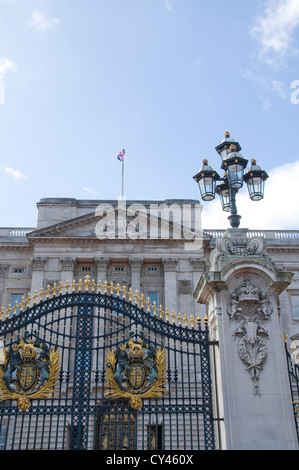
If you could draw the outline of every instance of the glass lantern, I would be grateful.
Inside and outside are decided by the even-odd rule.
[[[264,195],[264,188],[265,182],[268,177],[267,173],[261,169],[259,165],[256,164],[256,160],[252,158],[251,162],[251,166],[248,170],[244,176],[244,180],[247,184],[249,195],[251,200],[256,201],[263,199]]]
[[[241,147],[239,143],[234,141],[234,139],[230,137],[230,133],[229,132],[225,132],[225,137],[221,142],[216,148],[216,150],[219,154],[221,156],[222,162],[226,161],[228,157],[228,156],[231,152],[230,146],[233,145],[235,146],[237,152],[241,151]]]
[[[219,195],[223,211],[230,212],[231,208],[231,204],[230,197],[229,188],[226,174],[225,173],[224,177],[216,187],[216,193]]]
[[[208,160],[204,159],[202,168],[198,172],[193,178],[198,183],[202,199],[205,201],[209,201],[215,199],[215,191],[216,181],[220,179],[219,175],[212,169],[210,165],[208,165]]]
[[[222,164],[222,168],[226,171],[227,175],[228,182],[231,187],[235,189],[240,189],[243,185],[243,179],[244,171],[247,165],[248,161],[244,159],[240,153],[236,151],[237,149],[235,145],[230,145],[230,152],[226,160]]]

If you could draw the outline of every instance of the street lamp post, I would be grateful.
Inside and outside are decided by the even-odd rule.
[[[248,161],[240,154],[241,148],[240,144],[230,137],[230,133],[226,131],[224,140],[216,147],[216,151],[220,154],[222,160],[220,168],[224,170],[224,174],[222,178],[216,173],[205,158],[203,161],[203,165],[193,178],[198,183],[202,199],[206,201],[214,199],[216,192],[219,196],[221,201],[222,209],[231,214],[228,218],[230,222],[231,227],[235,228],[239,227],[241,216],[237,214],[236,195],[239,189],[243,186],[244,180],[247,184],[249,195],[251,200],[256,201],[261,200],[264,196],[264,184],[268,176],[266,172],[259,167],[254,159],[251,160],[251,165],[244,175]],[[216,184],[218,180],[220,184]]]

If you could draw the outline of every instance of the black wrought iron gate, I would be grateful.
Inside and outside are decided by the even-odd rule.
[[[215,443],[212,390],[209,351],[210,347],[208,326],[206,322],[202,325],[199,319],[183,317],[158,308],[119,286],[91,282],[87,278],[85,285],[81,282],[53,288],[25,300],[1,314],[0,329],[0,354],[3,345],[6,353],[0,358],[0,444],[2,449],[83,449],[114,450],[126,448],[131,449],[215,449]],[[112,363],[120,352],[131,358],[130,367],[122,369],[121,379],[117,381],[115,373],[118,362]],[[16,365],[12,359],[14,354],[18,355]],[[154,354],[155,360],[150,361],[150,353]],[[128,393],[129,382],[132,393]]]

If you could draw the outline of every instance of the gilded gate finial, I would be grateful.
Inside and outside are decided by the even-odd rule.
[[[41,287],[40,292],[35,291],[33,297],[29,292],[26,299],[23,296],[21,302],[16,302],[14,306],[9,305],[6,310],[2,307],[0,311],[0,321],[10,318],[24,311],[24,307],[29,308],[33,305],[50,298],[66,294],[70,292],[76,292],[80,293],[85,290],[85,292],[96,292],[111,295],[115,293],[117,298],[121,298],[133,303],[146,312],[164,321],[169,322],[172,320],[173,325],[177,324],[180,327],[189,328],[189,323],[193,329],[196,323],[200,329],[200,322],[194,320],[194,314],[189,317],[185,313],[184,318],[180,312],[177,316],[173,310],[170,315],[168,308],[164,311],[162,305],[157,305],[154,300],[152,304],[149,298],[145,298],[144,294],[139,295],[138,291],[133,292],[131,286],[128,291],[125,285],[121,288],[119,284],[115,286],[113,282],[108,283],[107,279],[103,284],[100,280],[97,282],[88,275],[84,279],[83,282],[81,278],[77,283],[75,279],[71,283],[67,280],[64,285],[62,281],[58,286],[55,282],[52,287],[48,284],[46,290]],[[208,322],[205,318],[204,323],[207,328]]]

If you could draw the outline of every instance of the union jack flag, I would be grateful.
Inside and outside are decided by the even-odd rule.
[[[119,153],[117,157],[118,160],[122,162],[124,161],[125,149],[124,149],[120,152]]]

